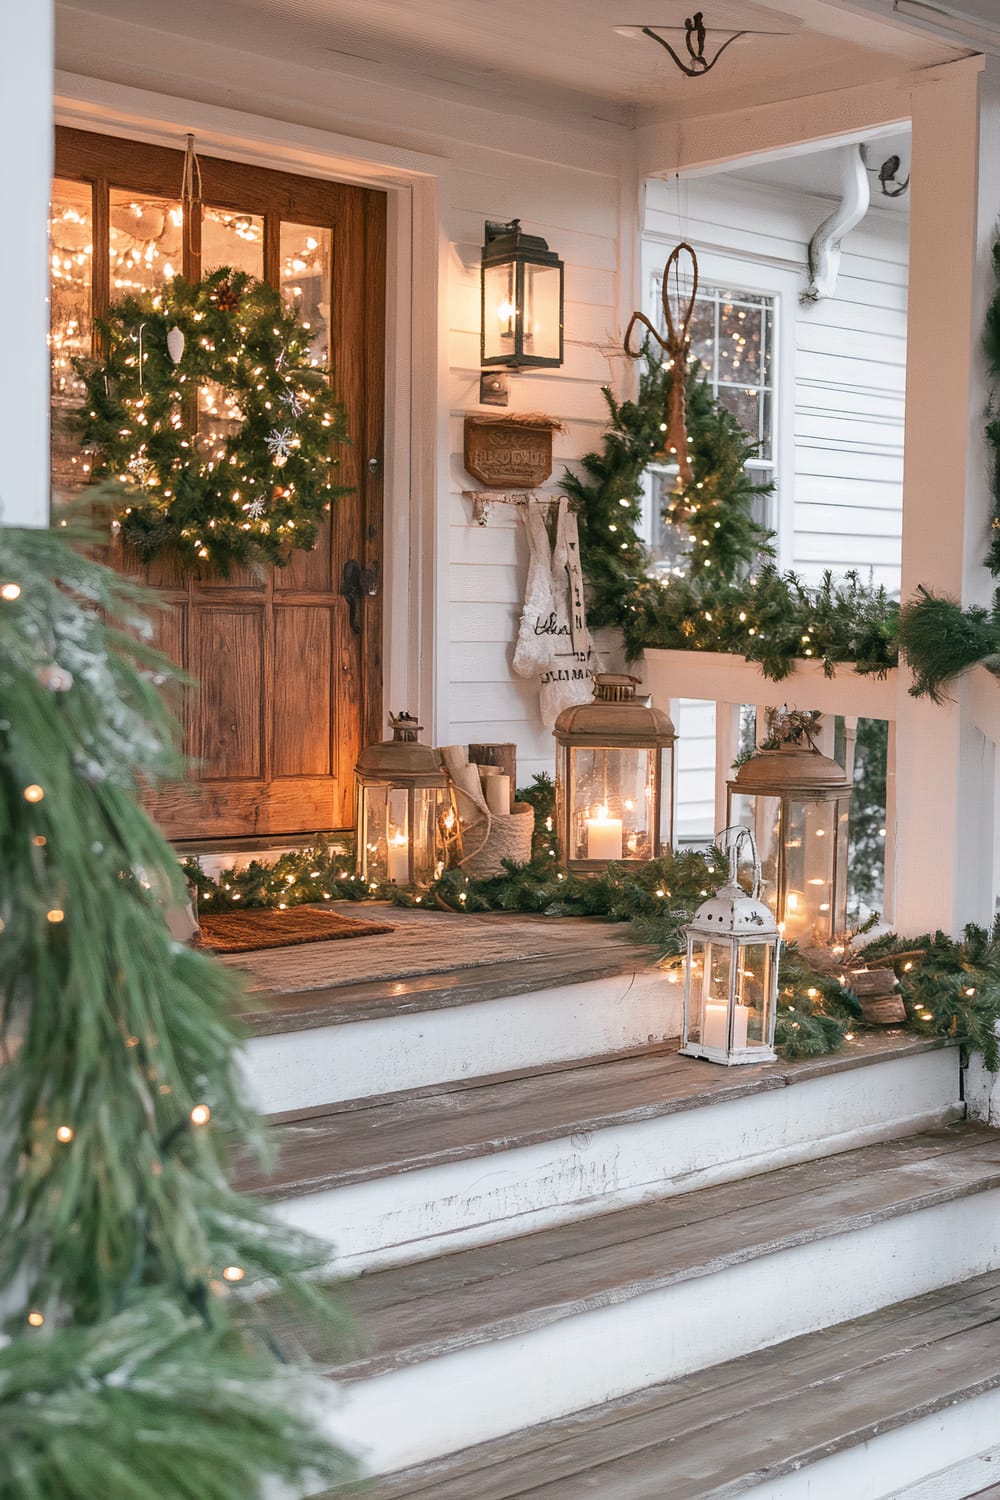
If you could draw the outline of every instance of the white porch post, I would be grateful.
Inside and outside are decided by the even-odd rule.
[[[0,133],[5,143],[0,169],[0,195],[7,211],[6,231],[0,238],[0,282],[6,293],[2,357],[0,361],[0,523],[35,526],[47,524],[49,500],[48,238],[47,221],[52,164],[53,0],[32,0],[5,8],[3,46],[0,50]]]
[[[978,74],[975,63],[965,62],[937,70],[916,83],[912,95],[913,151],[901,597],[906,600],[920,584],[970,603],[988,603],[993,583],[982,564],[987,542],[989,502],[983,434],[986,387],[981,344],[985,309],[992,290],[991,251],[1000,199],[1000,68],[994,63]],[[896,930],[913,934],[939,928],[956,933],[966,921],[988,921],[993,908],[994,748],[973,723],[968,684],[960,683],[952,700],[942,707],[908,696],[909,672],[900,670],[896,742],[896,852],[894,878]]]

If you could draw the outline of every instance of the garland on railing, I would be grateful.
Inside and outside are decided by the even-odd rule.
[[[535,835],[531,861],[494,878],[473,879],[459,869],[448,870],[429,890],[368,884],[351,872],[351,859],[329,842],[284,855],[272,865],[252,864],[243,870],[229,869],[214,882],[191,860],[185,866],[205,911],[341,900],[390,901],[401,906],[464,913],[482,911],[517,912],[548,916],[592,916],[630,923],[635,941],[653,946],[664,958],[679,960],[665,975],[665,983],[681,983],[680,960],[685,950],[683,929],[700,903],[726,879],[727,861],[719,849],[678,853],[631,868],[624,864],[611,865],[604,875],[579,877],[560,866],[554,831],[554,785],[547,776],[536,776],[533,786],[517,794],[535,807]],[[922,1036],[945,1036],[985,1052],[988,1067],[996,1064],[995,1024],[1000,1018],[1000,918],[990,932],[970,926],[958,943],[939,933],[911,939],[886,936],[866,947],[853,963],[893,963],[906,1008],[906,1028]],[[849,985],[848,970],[819,970],[793,946],[781,956],[777,1046],[786,1057],[819,1055],[839,1049],[845,1038],[864,1028],[860,1005]]]
[[[838,663],[850,662],[861,673],[882,674],[896,663],[895,629],[898,607],[880,587],[865,584],[853,570],[837,581],[828,571],[818,587],[807,586],[792,572],[780,572],[772,562],[771,534],[752,518],[753,502],[773,486],[753,482],[746,465],[758,449],[738,420],[711,396],[709,385],[695,371],[688,381],[687,406],[692,482],[668,499],[666,517],[686,531],[688,544],[683,568],[659,575],[640,531],[643,474],[651,462],[663,459],[663,415],[672,372],[647,354],[635,402],[619,402],[604,388],[611,421],[600,450],[581,459],[582,474],[564,473],[563,488],[578,503],[582,562],[588,582],[588,614],[593,626],[616,625],[622,629],[629,660],[649,647],[735,653],[759,663],[765,675],[777,681],[788,675],[797,659],[816,659],[830,676]]]
[[[915,677],[910,692],[915,696],[928,696],[936,703],[942,702],[944,684],[981,661],[992,671],[1000,671],[1000,589],[995,594],[991,610],[975,606],[964,611],[958,601],[948,596],[935,594],[921,586],[916,597],[903,606],[899,627],[899,646]],[[983,340],[988,376],[993,384],[988,402],[985,436],[989,454],[990,487],[993,498],[989,545],[984,563],[994,578],[1000,580],[1000,399],[997,387],[1000,377],[1000,238],[994,243],[992,255],[995,289],[987,313]]]

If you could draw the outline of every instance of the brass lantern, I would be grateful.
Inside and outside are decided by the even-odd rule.
[[[637,678],[623,674],[597,674],[593,702],[568,707],[557,717],[554,732],[557,743],[556,793],[558,834],[562,861],[571,871],[601,873],[610,862],[641,863],[667,853],[672,843],[674,726],[666,714],[652,706],[648,697],[636,698]]]
[[[486,221],[481,268],[481,362],[483,367],[506,367],[511,369],[559,367],[563,361],[563,263],[541,237],[523,233],[518,218],[507,223]]]
[[[728,786],[728,822],[753,830],[762,863],[767,903],[774,913],[784,940],[808,947],[828,943],[846,930],[848,844],[851,785],[843,768],[820,752],[800,725],[796,739],[779,742],[775,748],[762,749],[744,763]]]
[[[684,1022],[680,1053],[729,1065],[773,1061],[779,961],[781,940],[773,914],[761,898],[761,870],[751,833],[740,828],[730,846],[730,867],[728,883],[702,904],[684,930],[687,939]],[[738,881],[739,847],[747,842],[755,872],[752,893],[748,896]]]
[[[440,874],[456,823],[449,780],[441,765],[436,750],[417,741],[421,728],[416,719],[405,713],[390,718],[394,738],[363,749],[355,769],[357,792],[357,872],[368,884],[427,885]]]

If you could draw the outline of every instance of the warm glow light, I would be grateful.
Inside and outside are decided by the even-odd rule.
[[[56,1136],[58,1141],[65,1144],[70,1143],[74,1137],[74,1131],[69,1125],[61,1125],[56,1132]]]
[[[19,584],[12,582],[8,582],[0,587],[0,595],[6,602],[12,602],[20,597],[22,590]]]
[[[207,1123],[211,1117],[211,1112],[208,1105],[202,1103],[193,1107],[190,1112],[190,1118],[193,1124],[197,1126],[201,1126]]]
[[[231,1265],[224,1268],[222,1274],[225,1280],[235,1283],[245,1278],[245,1272],[243,1268],[235,1265]]]
[[[38,803],[44,798],[44,790],[39,784],[31,784],[24,788],[23,795],[24,799],[30,803]]]
[[[41,1327],[45,1320],[44,1316],[40,1311],[32,1310],[27,1315],[27,1321],[30,1326],[35,1327]]]
[[[64,911],[59,908],[52,908],[47,913],[47,919],[50,923],[55,924],[61,923],[64,919]]]

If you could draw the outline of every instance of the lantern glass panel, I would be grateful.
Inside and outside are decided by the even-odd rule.
[[[656,822],[655,775],[657,763],[657,750],[574,746],[570,753],[570,859],[648,861],[654,854],[653,844]],[[660,809],[660,833],[663,837],[664,811]],[[669,803],[665,824],[669,838]]]
[[[835,843],[837,828],[837,806],[835,802],[792,799],[788,804],[788,825],[785,835],[786,864],[783,938],[787,941],[809,945],[829,939],[833,932]]]
[[[514,261],[484,268],[482,273],[483,297],[483,343],[482,356],[485,361],[511,357],[515,352],[516,289]]]
[[[728,824],[748,828],[754,836],[760,860],[762,881],[761,898],[773,913],[778,914],[780,862],[782,801],[778,796],[749,795],[733,791],[731,796]],[[739,869],[740,882],[748,889],[752,881],[753,867],[745,848],[741,850]]]
[[[725,1050],[729,1047],[729,1022],[733,948],[729,942],[707,943],[702,987],[703,1009],[700,1018],[700,1039],[703,1046]]]
[[[687,1012],[685,1034],[688,1040],[695,1043],[701,1043],[703,1025],[706,942],[697,938],[692,938],[689,942],[687,973]]]
[[[362,853],[359,872],[363,880],[381,882],[387,879],[387,839],[389,787],[385,785],[364,786],[361,791],[358,830],[359,847]]]
[[[451,798],[448,790],[439,788],[417,788],[413,791],[412,860],[412,880],[418,884],[428,884],[441,872],[442,820],[451,812]]]
[[[390,787],[388,794],[388,806],[386,832],[386,868],[388,881],[405,886],[410,883],[410,793],[406,788]]]
[[[850,808],[850,798],[846,797],[837,801],[836,855],[834,898],[832,913],[832,936],[845,929],[848,923],[846,918],[848,894],[848,863]]]
[[[771,1000],[773,949],[770,943],[740,944],[738,953],[734,1034],[734,1046],[771,1046]]]
[[[558,361],[561,356],[560,302],[561,298],[561,268],[557,266],[545,266],[528,263],[524,267],[524,296],[523,351],[526,356]]]

